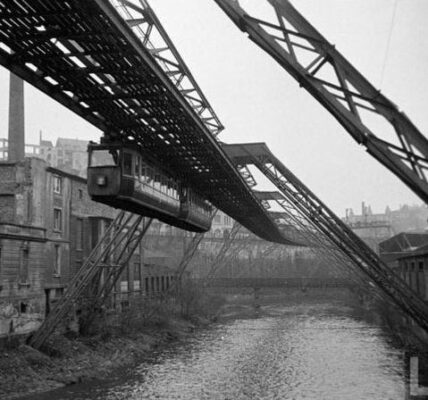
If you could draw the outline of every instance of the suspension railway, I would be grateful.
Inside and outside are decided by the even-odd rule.
[[[197,232],[178,267],[178,275],[183,272],[196,250],[217,207],[237,221],[213,264],[213,271],[226,256],[228,248],[242,225],[262,239],[279,244],[308,246],[340,268],[345,268],[350,279],[366,287],[378,286],[376,295],[387,299],[428,332],[428,306],[402,279],[397,276],[313,193],[273,155],[264,143],[230,145],[218,142],[217,135],[224,128],[146,0],[63,0],[31,0],[12,1],[0,0],[0,64],[100,129],[104,134],[101,145],[90,145],[91,160],[88,169],[90,194],[96,200]],[[266,0],[273,8],[277,21],[266,21],[246,13],[237,0],[215,0],[236,25],[273,58],[331,113],[356,140],[424,200],[428,200],[426,176],[428,141],[397,107],[380,93],[286,0]],[[122,211],[112,225],[108,232],[70,283],[69,288],[31,340],[33,346],[40,347],[70,307],[89,286],[93,289],[93,309],[97,308],[107,297],[127,262],[129,253],[143,237],[151,221]],[[401,146],[380,140],[366,125],[359,112],[361,108],[370,109],[392,124]],[[247,165],[256,166],[277,188],[277,192],[256,192],[254,179]],[[108,258],[115,258],[108,276],[93,286],[93,279],[100,279],[100,266]],[[338,82],[323,81],[316,74],[327,65],[333,69]],[[307,50],[315,56],[307,67],[298,62],[297,48]],[[98,150],[107,150],[111,160],[97,164],[94,154]],[[273,201],[284,211],[276,214],[268,210]],[[154,31],[163,39],[162,45],[156,45],[151,38]]]

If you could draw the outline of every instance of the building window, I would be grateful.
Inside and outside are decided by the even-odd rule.
[[[76,221],[76,250],[82,250],[83,248],[84,239],[83,234],[84,236],[83,223],[83,219],[79,218]]]
[[[59,245],[55,245],[54,248],[54,276],[60,276],[61,272],[61,254],[60,247]]]
[[[22,283],[27,283],[28,281],[28,276],[29,256],[29,249],[28,244],[25,244],[21,249],[20,263],[19,268],[19,282]]]
[[[57,231],[62,231],[62,210],[60,209],[55,208],[54,211],[54,230]]]
[[[53,189],[54,193],[61,194],[62,194],[62,179],[60,176],[54,175],[53,176]]]
[[[78,189],[78,197],[79,199],[83,199],[83,190],[82,189]]]
[[[220,224],[221,222],[221,215],[216,215],[214,218],[214,223]]]

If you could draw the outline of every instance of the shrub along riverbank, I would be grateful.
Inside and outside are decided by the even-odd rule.
[[[91,326],[89,334],[85,336],[79,336],[75,334],[57,335],[51,337],[42,353],[26,345],[3,350],[0,354],[0,396],[2,400],[13,399],[32,393],[47,391],[62,386],[104,377],[115,369],[131,365],[146,356],[152,351],[172,341],[183,339],[199,327],[207,326],[217,315],[223,304],[222,297],[207,293],[190,284],[180,290],[161,299],[144,299],[136,297],[130,304],[129,308],[120,313],[98,317]]]

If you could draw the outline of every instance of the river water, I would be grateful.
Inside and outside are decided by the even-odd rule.
[[[304,302],[292,304],[273,304],[262,307],[255,317],[230,319],[195,334],[183,342],[174,344],[152,354],[149,359],[104,381],[81,384],[61,389],[33,398],[48,400],[70,399],[111,400],[170,399],[196,400],[205,399],[233,400],[238,399],[253,399],[368,400],[406,399],[405,364],[403,353],[392,345],[391,339],[379,326],[353,316],[352,309],[329,302]]]

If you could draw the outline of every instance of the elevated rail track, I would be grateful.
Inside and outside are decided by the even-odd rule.
[[[168,72],[161,67],[153,49],[147,48],[109,1],[103,0],[80,1],[76,0],[57,1],[53,0],[25,0],[21,2],[0,2],[0,64],[41,90],[103,131],[107,137],[117,140],[132,141],[140,147],[142,153],[149,153],[170,170],[177,171],[180,178],[199,191],[216,206],[263,239],[285,244],[296,244],[283,235],[225,154],[211,131],[206,125],[207,121],[186,98],[181,87],[171,80]]]

